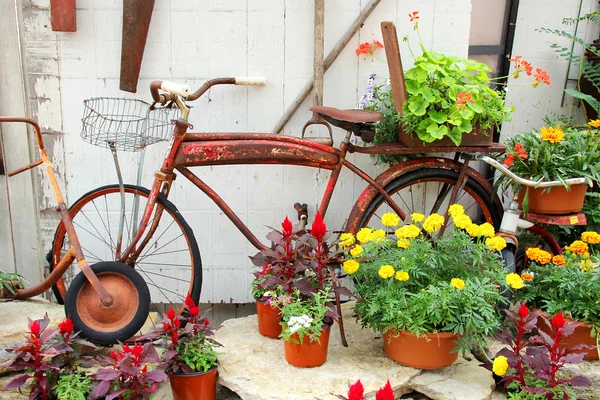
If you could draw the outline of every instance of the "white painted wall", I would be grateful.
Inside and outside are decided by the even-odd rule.
[[[224,76],[266,76],[268,84],[263,88],[217,87],[196,103],[191,116],[195,131],[229,131],[268,132],[312,75],[313,2],[293,0],[156,0],[136,97],[149,100],[148,83],[155,79],[171,80],[198,87],[205,79]],[[77,5],[77,33],[56,33],[49,30],[49,0],[23,0],[25,64],[32,114],[53,137],[48,139],[61,180],[66,183],[67,200],[72,202],[85,192],[98,186],[116,182],[109,150],[90,146],[79,137],[84,99],[97,96],[131,96],[118,90],[119,80],[122,16],[122,2],[115,0],[78,0]],[[383,0],[325,75],[324,104],[341,108],[353,108],[366,87],[368,74],[376,71],[381,78],[387,78],[387,66],[357,57],[354,50],[361,42],[380,38],[379,23],[383,20],[395,20],[400,38],[407,33],[416,44],[407,13],[419,9],[421,34],[425,45],[444,52],[465,57],[468,49],[471,0]],[[196,169],[196,173],[221,195],[262,240],[269,226],[277,226],[285,215],[295,215],[294,202],[307,202],[313,217],[329,175],[327,171],[278,166],[234,166]],[[248,290],[252,267],[247,257],[256,251],[211,202],[180,176],[170,197],[193,228],[199,244],[204,266],[203,302],[244,302],[252,300]],[[557,26],[563,16],[572,16],[579,0],[521,1],[515,53],[537,62],[550,71],[556,83],[565,67],[552,58],[541,33],[533,39],[532,29],[539,26]],[[368,1],[364,0],[327,0],[325,16],[325,50],[327,54]],[[512,133],[537,120],[540,114],[530,106],[536,102],[558,97],[563,86],[557,85],[550,88],[542,87],[523,96],[518,90],[510,92],[508,101],[518,107],[514,123],[506,126],[505,133]],[[332,201],[326,220],[330,229],[340,230],[357,196],[366,185],[345,171]],[[54,206],[47,184],[42,183],[39,203],[42,239],[45,251],[49,246],[55,223],[49,211]],[[147,149],[143,180],[149,186],[167,145],[162,143]],[[299,136],[302,126],[309,117],[310,98],[303,104],[284,130],[285,134]],[[129,153],[121,155],[126,182],[134,183],[138,155]],[[382,170],[369,157],[352,155],[350,160],[374,176]],[[412,66],[406,44],[401,42],[405,69]],[[336,143],[343,137],[342,131],[335,130]],[[543,3],[544,13],[535,12]]]

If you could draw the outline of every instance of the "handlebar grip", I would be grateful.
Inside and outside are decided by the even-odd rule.
[[[235,85],[256,86],[264,86],[266,83],[266,79],[263,77],[236,77],[235,80]]]
[[[167,81],[163,81],[161,84],[161,90],[169,93],[178,95],[184,98],[186,98],[190,93],[190,87],[186,85],[180,84],[175,83]]]

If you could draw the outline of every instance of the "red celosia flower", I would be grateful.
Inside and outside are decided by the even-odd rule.
[[[163,330],[166,332],[168,332],[170,328],[169,324],[165,322],[163,324]]]
[[[550,77],[546,71],[545,71],[540,68],[536,68],[536,73],[534,76],[535,81],[534,84],[544,83],[548,85],[550,85]]]
[[[410,19],[410,22],[417,22],[417,21],[420,17],[418,16],[418,12],[420,11],[413,11],[413,12],[408,14]]]
[[[62,322],[58,324],[59,332],[63,337],[67,338],[72,334],[74,330],[74,326],[72,321],[70,317],[66,317],[68,318]]]
[[[311,228],[311,235],[317,239],[318,241],[322,241],[326,233],[326,225],[323,221],[323,219],[320,213],[321,212],[317,212]]]
[[[169,310],[167,311],[166,316],[168,319],[173,320],[175,317],[175,312],[172,306],[171,306]]]
[[[287,238],[291,237],[292,233],[293,227],[292,223],[286,215],[285,219],[282,224],[283,234],[284,237]]]
[[[360,381],[361,380],[357,380],[354,384],[350,386],[348,393],[348,400],[363,400],[364,398],[364,387]]]
[[[521,318],[525,318],[529,315],[529,311],[526,305],[526,303],[523,303],[520,308],[519,307],[518,313]]]
[[[376,400],[395,400],[395,395],[390,383],[389,380],[388,380],[385,386],[380,389],[376,394]]]
[[[130,348],[129,344],[125,344],[123,347],[123,352],[126,353],[130,353],[131,351],[131,346]]]
[[[204,319],[203,328],[205,329],[207,328],[210,322],[208,318],[206,318]]]
[[[510,166],[514,165],[514,160],[513,162],[514,156],[511,154],[507,154],[507,158],[505,159],[503,163],[507,166],[510,167]]]
[[[37,321],[32,321],[29,325],[29,329],[31,333],[35,336],[39,335],[40,331],[40,323]]]
[[[199,312],[199,308],[197,306],[193,306],[189,309],[190,315],[191,317],[195,317],[198,316]]]
[[[196,305],[195,303],[188,292],[187,296],[185,300],[185,305],[186,305],[188,309],[190,309]]]
[[[554,316],[551,320],[551,323],[554,328],[559,329],[563,327],[565,325],[566,321],[562,314],[562,312],[559,312],[558,314]]]

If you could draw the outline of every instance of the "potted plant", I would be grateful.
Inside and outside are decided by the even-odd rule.
[[[454,228],[442,235],[436,234],[447,221],[442,215],[432,214],[427,217],[418,213],[411,214],[412,223],[396,228],[401,219],[394,213],[382,214],[382,222],[390,232],[365,228],[358,231],[355,240],[344,240],[348,251],[342,268],[353,278],[357,300],[354,310],[355,315],[362,325],[384,334],[384,349],[388,357],[406,366],[427,369],[441,368],[452,364],[457,358],[457,349],[468,350],[474,345],[483,342],[485,336],[493,335],[500,326],[500,316],[496,306],[505,300],[501,293],[506,271],[499,253],[506,245],[503,238],[496,236],[491,223],[473,224],[461,205],[455,204],[449,208]],[[519,283],[509,279],[507,283],[515,286]]]
[[[11,273],[0,271],[0,298],[5,298],[14,297],[16,294],[15,290],[23,288],[26,282],[24,278],[19,275],[15,273]]]
[[[554,180],[563,181],[570,178],[582,177],[587,179],[588,184],[574,185],[567,185],[551,188],[535,188],[523,187],[503,175],[498,183],[504,187],[511,185],[515,193],[519,192],[519,199],[522,203],[523,210],[544,214],[567,214],[573,212],[577,212],[582,208],[587,188],[600,178],[600,121],[591,121],[588,125],[575,127],[545,126],[540,129],[518,134],[506,142],[506,152],[498,157],[512,172],[519,176],[536,181],[550,181]]]
[[[330,295],[331,287],[326,286],[307,297],[302,295],[298,289],[294,292],[290,301],[282,307],[282,331],[280,336],[284,341],[285,360],[293,366],[304,368],[321,366],[326,361],[327,357],[330,332],[330,327],[333,321],[331,317],[334,309]]]
[[[600,271],[597,267],[599,261],[593,250],[594,246],[600,242],[600,234],[593,232],[583,232],[581,240],[577,240],[565,247],[566,252],[562,255],[553,256],[549,253],[539,248],[530,248],[525,251],[529,260],[528,270],[523,272],[528,279],[525,286],[519,292],[520,298],[528,303],[530,307],[538,308],[546,313],[554,315],[561,311],[569,319],[577,322],[574,334],[562,342],[563,348],[570,348],[579,344],[596,346],[598,334],[600,333],[600,305],[597,300],[600,292]],[[589,349],[584,352],[586,359],[598,359],[598,351],[594,349]]]
[[[216,395],[216,388],[218,361],[215,349],[218,343],[206,337],[212,335],[207,318],[201,318],[199,314],[199,308],[188,294],[186,298],[182,315],[177,315],[172,305],[166,314],[161,331],[152,333],[162,336],[162,342],[166,349],[161,358],[159,367],[167,373],[175,400],[193,399],[198,400],[214,400]]]
[[[70,317],[59,323],[57,328],[50,327],[50,320],[47,313],[43,319],[29,321],[25,342],[21,347],[6,350],[15,353],[15,357],[0,366],[10,371],[25,372],[12,379],[4,389],[8,390],[17,388],[20,390],[28,382],[32,383],[29,390],[29,398],[43,400],[53,399],[64,400],[70,399],[85,400],[91,392],[90,385],[91,377],[80,369],[83,361],[82,352],[96,349],[94,345],[78,337],[78,333],[74,333],[74,327]]]

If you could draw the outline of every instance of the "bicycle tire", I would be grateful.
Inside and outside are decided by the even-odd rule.
[[[150,288],[153,302],[180,306],[188,292],[196,304],[200,299],[202,281],[202,265],[197,243],[192,230],[175,206],[164,195],[158,194],[156,202],[164,209],[158,229],[139,257],[134,266],[143,277]],[[90,191],[79,198],[69,209],[71,216],[85,255],[90,264],[99,261],[115,261],[114,243],[111,237],[111,227],[119,225],[106,222],[99,228],[85,230],[84,226],[92,224],[92,219],[109,220],[111,216],[117,215],[117,222],[120,214],[110,210],[109,204],[120,208],[120,192],[119,185],[107,185]],[[68,240],[64,226],[61,221],[56,230],[51,250],[47,257],[52,271],[68,247]],[[58,281],[52,287],[54,295],[60,304],[64,304],[68,287],[79,271],[75,261]],[[138,219],[143,215],[145,203],[150,193],[148,189],[133,185],[124,185],[126,204],[136,198],[140,199]],[[125,216],[131,222],[125,223],[124,242],[122,249],[126,249],[131,230],[139,224],[133,221],[133,214]],[[167,233],[173,226],[177,226],[176,232],[177,236],[173,239]],[[109,248],[94,251],[90,251],[91,244]],[[150,256],[155,257],[162,256],[153,263],[144,260]],[[156,283],[150,275],[159,277],[160,281]],[[104,197],[104,203],[97,205],[97,200]],[[112,196],[113,203],[107,201],[107,196]],[[147,255],[152,246],[157,250]],[[161,273],[165,269],[173,274]],[[171,263],[162,263],[167,258]],[[172,221],[165,221],[167,215]],[[179,259],[183,260],[181,264],[176,263]],[[108,233],[109,238],[101,237]],[[172,247],[176,250],[168,252]],[[171,288],[174,284],[178,289]],[[189,268],[189,272],[183,271]],[[167,284],[171,285],[166,289]]]
[[[407,188],[411,198],[411,207],[400,194],[401,202],[396,202],[405,212],[408,218],[412,212],[419,212],[426,216],[434,212],[444,215],[447,211],[450,194],[459,177],[459,171],[436,167],[428,168],[410,171],[389,182],[384,188],[391,197],[398,196],[399,192]],[[467,179],[462,192],[457,198],[457,203],[467,203],[465,209],[475,223],[490,222],[497,230],[501,221],[501,215],[494,201],[493,195],[474,179]],[[377,194],[365,209],[360,218],[359,228],[368,226],[377,228],[371,219],[374,215],[380,217],[384,212],[393,211],[381,194]],[[430,183],[438,183],[439,197],[443,188],[439,184],[448,184],[444,192],[445,197],[437,209],[427,209],[428,188]],[[413,195],[414,191],[420,193],[422,207],[415,206]],[[424,184],[425,190],[418,188],[413,190],[413,186]],[[470,205],[464,195],[469,195],[473,201]],[[472,209],[475,204],[479,205],[479,209]],[[383,210],[378,211],[383,205]],[[481,219],[482,215],[486,221]]]

